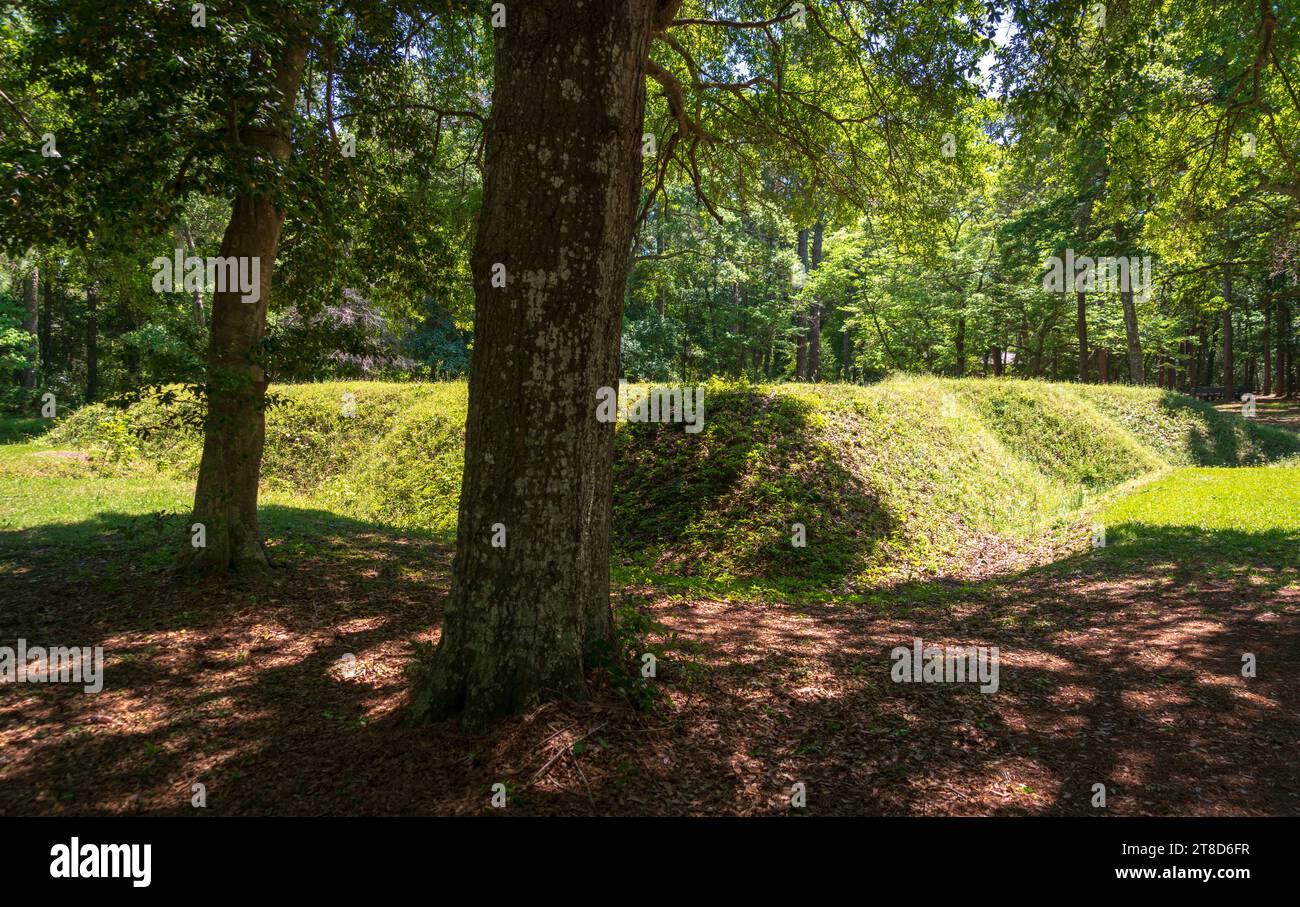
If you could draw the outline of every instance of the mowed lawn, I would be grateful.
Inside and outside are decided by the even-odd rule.
[[[1142,487],[1113,504],[1104,512],[1108,546],[1117,546],[1123,557],[1148,559],[1151,563],[1189,557],[1243,570],[1254,568],[1275,569],[1292,576],[1300,566],[1300,467],[1265,467],[1261,468],[1182,468]]]

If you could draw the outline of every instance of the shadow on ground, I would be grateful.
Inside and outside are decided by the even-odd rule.
[[[1300,606],[1296,535],[1112,529],[1112,547],[1078,554],[1041,569],[974,584],[935,582],[893,587],[842,607],[720,600],[684,591],[626,588],[618,594],[665,626],[657,683],[665,698],[651,712],[636,712],[608,690],[586,703],[553,704],[474,736],[450,725],[410,727],[402,721],[411,640],[434,641],[451,562],[449,539],[408,534],[314,510],[267,506],[262,520],[283,568],[256,582],[187,584],[172,579],[164,565],[186,529],[182,514],[144,518],[105,514],[90,522],[0,534],[0,643],[104,645],[108,678],[99,696],[62,683],[0,686],[0,812],[6,815],[135,813],[342,814],[489,813],[492,784],[504,784],[508,814],[1296,814],[1300,808],[1297,612]],[[999,646],[999,690],[983,695],[974,684],[901,684],[890,681],[890,649],[919,637],[927,644]],[[807,807],[789,806],[794,784],[806,785]],[[1090,806],[1097,783],[1106,785],[1107,809]],[[206,787],[206,812],[190,805],[198,783]],[[1254,655],[1257,677],[1241,676],[1244,654]]]

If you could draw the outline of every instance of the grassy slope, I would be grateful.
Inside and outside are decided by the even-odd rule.
[[[1154,476],[1171,467],[1263,464],[1300,456],[1300,440],[1286,432],[1253,424],[1182,396],[1147,388],[1091,387],[1025,381],[897,377],[872,387],[709,384],[704,431],[687,435],[680,425],[620,424],[616,470],[615,531],[617,561],[626,573],[656,575],[692,575],[720,582],[763,577],[824,588],[881,575],[929,573],[992,538],[1019,538],[1071,517],[1083,506],[1136,479]],[[264,482],[274,498],[303,500],[347,516],[407,528],[454,529],[463,448],[464,384],[327,383],[277,388],[280,401],[268,414]],[[0,462],[0,486],[33,469],[115,475],[160,470],[159,488],[193,479],[199,450],[195,429],[164,425],[158,407],[140,403],[124,415],[96,405],[67,416],[40,444],[92,452],[92,463],[36,456],[37,446],[26,445]],[[790,543],[795,522],[806,526],[807,546]],[[356,416],[342,415],[346,393],[356,395]],[[151,426],[143,441],[130,428]],[[1,520],[14,529],[13,513]]]

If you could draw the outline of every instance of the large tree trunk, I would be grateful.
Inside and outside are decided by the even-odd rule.
[[[497,29],[493,110],[487,129],[484,192],[472,262],[475,282],[475,347],[471,364],[465,461],[452,585],[439,646],[415,690],[414,714],[434,721],[460,715],[466,726],[477,727],[551,697],[584,697],[592,647],[608,647],[612,638],[609,574],[614,424],[596,419],[597,392],[601,387],[616,387],[625,266],[631,243],[640,183],[647,52],[657,15],[672,17],[653,0],[578,5],[568,0],[510,4],[508,27]],[[492,545],[498,523],[505,532],[505,547]],[[506,270],[506,286],[493,286],[500,265]]]
[[[1134,384],[1145,384],[1145,378],[1142,349],[1139,334],[1133,290],[1129,289],[1121,292],[1121,299],[1125,323],[1127,346],[1127,354],[1130,376],[1130,381]]]
[[[1079,351],[1079,381],[1087,383],[1089,370],[1088,365],[1089,361],[1088,334],[1086,314],[1086,292],[1076,292],[1076,329]]]
[[[268,298],[285,214],[274,192],[237,194],[219,253],[220,257],[258,263],[257,301],[245,302],[239,288],[214,291],[208,352],[207,409],[193,520],[203,526],[207,544],[196,548],[188,535],[182,549],[181,564],[194,572],[268,567],[257,519],[258,482],[264,443],[264,408],[267,377],[256,356],[264,332]],[[292,149],[289,125],[306,57],[305,42],[291,42],[274,66],[276,96],[263,123],[259,117],[239,130],[239,141],[277,160],[287,160]]]
[[[91,403],[97,400],[99,391],[97,345],[97,313],[99,298],[99,288],[97,282],[92,281],[87,289],[86,355],[86,380],[85,403]]]
[[[1223,367],[1225,399],[1229,401],[1235,400],[1233,343],[1232,301],[1233,293],[1231,266],[1225,263],[1223,275],[1223,290],[1225,302],[1225,307],[1223,313]]]
[[[34,337],[38,334],[39,311],[38,307],[39,269],[34,267],[28,278],[24,283],[24,330]],[[24,388],[33,389],[37,386],[36,378],[37,374],[36,363],[23,370],[22,380]]]

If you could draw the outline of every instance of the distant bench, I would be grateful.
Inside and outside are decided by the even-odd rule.
[[[1221,399],[1225,399],[1227,395],[1225,387],[1197,387],[1192,390],[1192,396],[1198,399],[1210,400]],[[1240,388],[1235,391],[1238,396],[1246,394],[1255,394],[1255,391],[1247,388]]]

